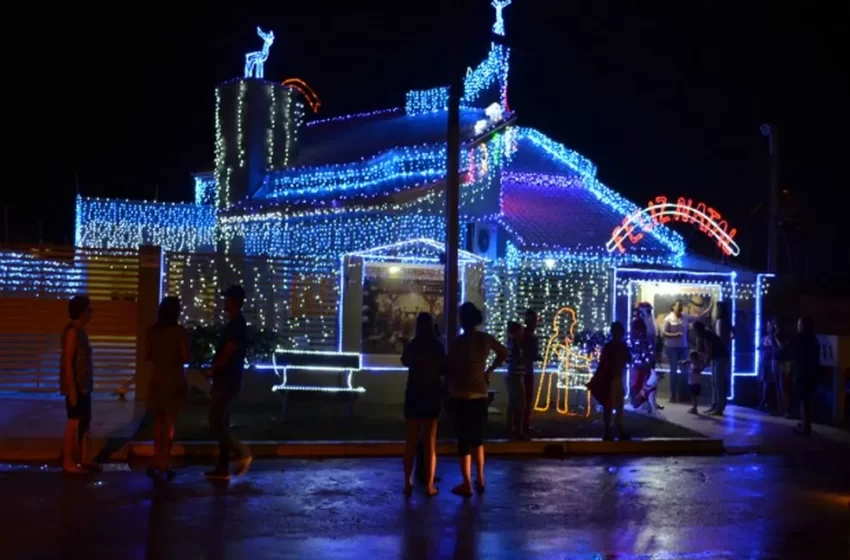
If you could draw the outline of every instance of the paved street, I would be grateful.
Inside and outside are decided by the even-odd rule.
[[[447,491],[458,479],[454,463],[443,459],[438,472],[444,479],[439,497],[428,499],[418,493],[408,500],[401,493],[400,461],[387,459],[306,461],[300,460],[259,460],[248,476],[226,485],[213,485],[202,479],[203,466],[186,466],[175,483],[156,486],[140,472],[117,466],[93,478],[69,479],[50,467],[4,465],[0,470],[0,534],[2,558],[252,558],[372,558],[644,558],[658,559],[805,558],[818,559],[847,558],[850,529],[850,484],[847,458],[762,457],[751,455],[695,458],[638,458],[554,460],[494,460],[489,463],[486,493],[464,502]]]

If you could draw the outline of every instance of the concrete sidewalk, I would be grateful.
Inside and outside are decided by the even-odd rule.
[[[749,408],[732,405],[727,406],[725,416],[721,417],[688,414],[689,405],[681,404],[665,404],[665,408],[660,414],[668,421],[697,432],[708,438],[723,440],[726,451],[730,453],[805,453],[821,451],[832,447],[850,449],[850,431],[830,426],[815,424],[813,428],[813,435],[808,438],[799,437],[791,433],[799,421],[771,415],[765,412]]]
[[[693,431],[703,436],[698,438],[651,438],[625,442],[604,442],[594,439],[542,439],[529,442],[488,441],[488,451],[494,455],[529,455],[566,456],[596,454],[630,454],[685,455],[728,452],[803,453],[822,451],[831,447],[850,448],[850,433],[836,428],[816,425],[814,437],[803,439],[790,434],[795,422],[742,407],[730,406],[724,418],[689,415],[686,405],[667,405],[662,413],[665,420]],[[10,394],[0,394],[0,461],[52,462],[58,460],[65,418],[64,402],[59,396]],[[150,457],[153,453],[151,441],[131,441],[143,422],[149,421],[141,403],[118,401],[115,397],[95,396],[92,430],[93,447],[101,461],[123,461],[131,457]],[[265,457],[366,457],[401,455],[403,442],[343,441],[248,441],[255,455]],[[214,443],[185,441],[176,444],[174,451],[177,456],[208,456],[216,453]],[[439,445],[439,453],[452,454],[455,446],[448,442]]]

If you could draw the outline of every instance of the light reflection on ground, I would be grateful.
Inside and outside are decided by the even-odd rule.
[[[92,477],[67,478],[55,467],[0,464],[0,534],[17,536],[4,550],[3,558],[54,557],[73,550],[75,557],[103,558],[363,558],[374,560],[389,558],[520,558],[671,560],[846,558],[850,481],[846,480],[847,464],[836,459],[763,457],[750,455],[729,457],[677,458],[585,458],[565,461],[537,459],[489,461],[486,493],[464,501],[447,492],[459,477],[453,460],[440,459],[441,494],[430,500],[417,491],[409,500],[402,497],[399,459],[258,461],[249,476],[224,484],[210,484],[202,478],[203,465],[184,466],[174,484],[154,484],[140,472],[117,464]]]

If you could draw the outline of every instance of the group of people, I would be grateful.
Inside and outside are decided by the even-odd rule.
[[[432,496],[439,492],[435,485],[437,424],[443,408],[453,416],[462,482],[451,490],[455,495],[468,496],[485,489],[483,431],[487,421],[492,372],[507,362],[508,426],[515,438],[527,439],[530,429],[534,363],[540,359],[539,342],[535,334],[537,315],[533,310],[527,310],[525,327],[513,321],[509,326],[509,338],[507,347],[491,335],[479,330],[484,314],[471,302],[461,305],[459,314],[461,334],[454,339],[446,355],[444,342],[437,334],[431,314],[421,313],[417,318],[415,336],[405,347],[401,360],[408,370],[404,409],[407,428],[404,462],[404,493],[412,493],[414,460],[421,442],[423,453],[424,480],[427,495]],[[477,469],[474,484],[472,478],[472,463]]]
[[[188,331],[178,322],[182,311],[178,297],[166,297],[160,302],[156,323],[148,329],[146,357],[152,364],[150,379],[147,385],[146,406],[154,421],[155,462],[146,472],[154,479],[172,480],[176,474],[169,464],[177,415],[186,401],[188,389],[184,368],[190,357]],[[210,480],[228,480],[231,475],[231,462],[235,462],[233,474],[241,475],[248,471],[253,457],[230,430],[230,410],[240,390],[246,352],[246,321],[242,313],[246,293],[241,286],[235,285],[222,292],[228,321],[221,335],[212,364],[204,374],[212,381],[209,427],[218,441],[219,449],[218,461],[214,469],[204,474]],[[91,302],[86,295],[72,297],[69,303],[69,322],[62,333],[60,375],[61,392],[65,396],[67,417],[62,458],[63,472],[70,474],[83,474],[101,469],[89,455],[89,430],[92,413],[93,370],[92,353],[86,329],[92,317]]]
[[[807,436],[811,434],[813,401],[820,371],[820,344],[815,336],[813,321],[809,318],[803,317],[798,320],[796,333],[789,339],[784,337],[780,328],[780,322],[775,319],[767,322],[764,336],[759,347],[762,354],[758,374],[761,387],[761,401],[759,407],[767,411],[771,394],[775,395],[775,411],[787,418],[792,418],[792,402],[794,398],[800,402],[800,422],[794,431],[799,435]]]
[[[415,337],[405,346],[401,360],[408,369],[404,406],[406,441],[404,457],[404,493],[411,494],[414,459],[421,449],[428,496],[438,494],[435,485],[437,424],[443,408],[453,415],[462,482],[451,490],[462,497],[485,491],[483,431],[487,419],[492,372],[507,362],[508,428],[513,439],[529,439],[535,365],[540,359],[536,312],[527,310],[524,324],[509,322],[507,346],[480,329],[484,314],[470,301],[460,307],[461,334],[453,340],[448,355],[430,314],[422,313],[417,317]],[[171,480],[176,474],[169,464],[176,420],[189,392],[183,368],[190,358],[188,331],[178,323],[182,308],[178,298],[165,297],[160,304],[156,323],[147,330],[147,358],[152,364],[145,405],[154,418],[155,461],[147,474],[156,479]],[[663,348],[670,364],[671,403],[679,401],[679,372],[686,372],[692,402],[691,412],[696,414],[703,369],[711,364],[713,401],[706,413],[723,416],[730,379],[730,341],[734,335],[725,312],[719,311],[713,331],[706,328],[702,317],[683,314],[681,302],[675,301],[662,329]],[[212,382],[209,426],[218,441],[219,453],[216,468],[204,474],[211,480],[225,480],[248,471],[253,457],[230,430],[230,410],[240,391],[246,352],[246,321],[242,313],[246,292],[236,284],[221,293],[228,321],[221,335],[211,367],[204,373]],[[69,322],[61,334],[61,392],[65,396],[67,413],[63,453],[63,471],[70,474],[87,473],[101,468],[90,458],[88,437],[92,410],[93,370],[92,353],[85,327],[92,319],[91,303],[87,296],[76,296],[69,301]],[[623,427],[624,388],[623,373],[631,363],[644,386],[631,388],[635,394],[651,401],[658,382],[648,374],[655,367],[654,335],[644,320],[633,322],[631,343],[626,343],[623,323],[614,322],[588,389],[603,408],[604,440],[613,439],[610,427],[614,418],[620,440],[630,439]],[[790,398],[784,382],[786,368],[801,406],[802,421],[796,431],[804,436],[811,433],[812,399],[816,382],[820,349],[810,319],[800,319],[796,336],[786,343],[781,340],[776,322],[770,322],[761,349],[763,353],[763,405],[770,389],[775,387],[778,405],[790,412]],[[690,350],[687,335],[692,324],[698,346]],[[472,463],[476,465],[476,479],[472,480]]]

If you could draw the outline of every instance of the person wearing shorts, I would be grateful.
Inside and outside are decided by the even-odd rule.
[[[61,339],[60,380],[61,393],[65,396],[67,418],[65,430],[62,463],[64,472],[68,474],[84,474],[101,468],[95,463],[87,459],[89,455],[89,430],[92,414],[91,393],[93,389],[93,367],[91,346],[85,328],[93,316],[88,296],[78,295],[70,300],[68,308],[70,320],[63,331]]]

